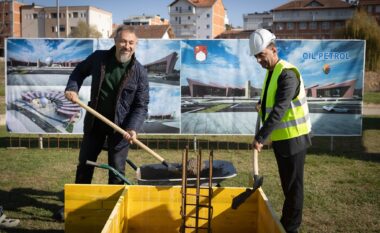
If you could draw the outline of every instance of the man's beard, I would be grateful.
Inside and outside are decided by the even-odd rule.
[[[130,57],[126,54],[121,54],[119,60],[120,58],[120,62],[123,63],[125,63],[129,61],[130,59]]]

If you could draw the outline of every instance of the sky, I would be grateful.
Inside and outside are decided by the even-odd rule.
[[[108,11],[113,14],[113,23],[121,24],[123,20],[130,16],[141,15],[143,14],[148,15],[159,15],[164,18],[169,19],[168,10],[168,5],[174,1],[172,0],[139,0],[135,1],[127,0],[58,0],[60,7],[61,6],[72,6],[91,5]],[[243,27],[243,14],[258,12],[270,11],[270,10],[288,2],[290,0],[223,0],[223,4],[227,10],[227,14],[231,24],[235,27],[239,26]],[[27,4],[32,4],[33,2],[37,5],[46,6],[56,6],[57,0],[17,0],[20,2]]]

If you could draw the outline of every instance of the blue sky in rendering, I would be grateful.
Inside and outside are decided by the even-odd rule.
[[[248,40],[244,39],[239,40],[184,40],[182,43],[182,48],[181,85],[188,85],[187,78],[193,79],[204,83],[222,85],[220,86],[240,87],[244,87],[247,80],[251,80],[251,85],[261,88],[263,79],[265,72],[257,63],[255,59],[249,55],[249,51]],[[205,61],[200,62],[195,59],[194,52],[194,47],[199,46],[207,46],[207,57]]]
[[[180,89],[176,87],[166,87],[162,86],[158,87],[152,87],[151,85],[150,90],[150,97],[149,110],[148,110],[150,115],[161,115],[172,114],[176,117],[179,117],[180,113]]]
[[[346,40],[278,40],[276,41],[280,58],[288,61],[298,67],[303,77],[306,87],[317,85],[324,85],[330,83],[338,83],[349,80],[356,79],[356,88],[362,88],[363,84],[364,66],[364,41],[356,40],[352,41]],[[323,71],[323,67],[326,63],[330,66],[330,71],[327,75]]]
[[[138,44],[136,50],[136,57],[139,62],[144,65],[158,60],[167,56],[173,52],[177,52],[178,56],[178,59],[175,66],[175,69],[180,70],[180,40],[171,40],[149,39],[139,39]],[[94,47],[97,49],[110,49],[114,44],[114,39],[99,39]]]
[[[187,77],[204,83],[235,87],[243,87],[247,80],[251,80],[251,85],[261,88],[264,80],[265,72],[257,62],[255,58],[249,55],[249,49],[248,40],[184,40],[182,44],[182,54],[181,85],[188,85]],[[364,58],[364,41],[335,40],[276,40],[277,45],[280,58],[284,59],[297,66],[300,70],[307,88],[316,84],[321,86],[330,83],[338,83],[354,79],[356,79],[356,88],[362,88],[363,84]],[[198,45],[202,45],[207,47],[208,56],[206,60],[202,62],[197,61],[194,56],[194,48]],[[331,68],[328,74],[324,73],[323,67],[327,63]]]
[[[80,61],[86,58],[93,50],[93,40],[75,39],[7,39],[7,58],[10,58],[22,61],[35,62],[38,60],[45,62],[48,59],[53,59],[54,63],[55,62]]]

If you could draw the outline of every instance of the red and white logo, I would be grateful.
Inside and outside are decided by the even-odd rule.
[[[194,55],[196,60],[202,62],[206,60],[207,58],[207,54],[208,54],[207,50],[207,46],[202,45],[198,45],[194,47]]]

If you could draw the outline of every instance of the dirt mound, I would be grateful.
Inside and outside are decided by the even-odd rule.
[[[367,71],[366,73],[365,71],[364,89],[367,92],[371,92],[380,91],[380,74],[379,72]]]

